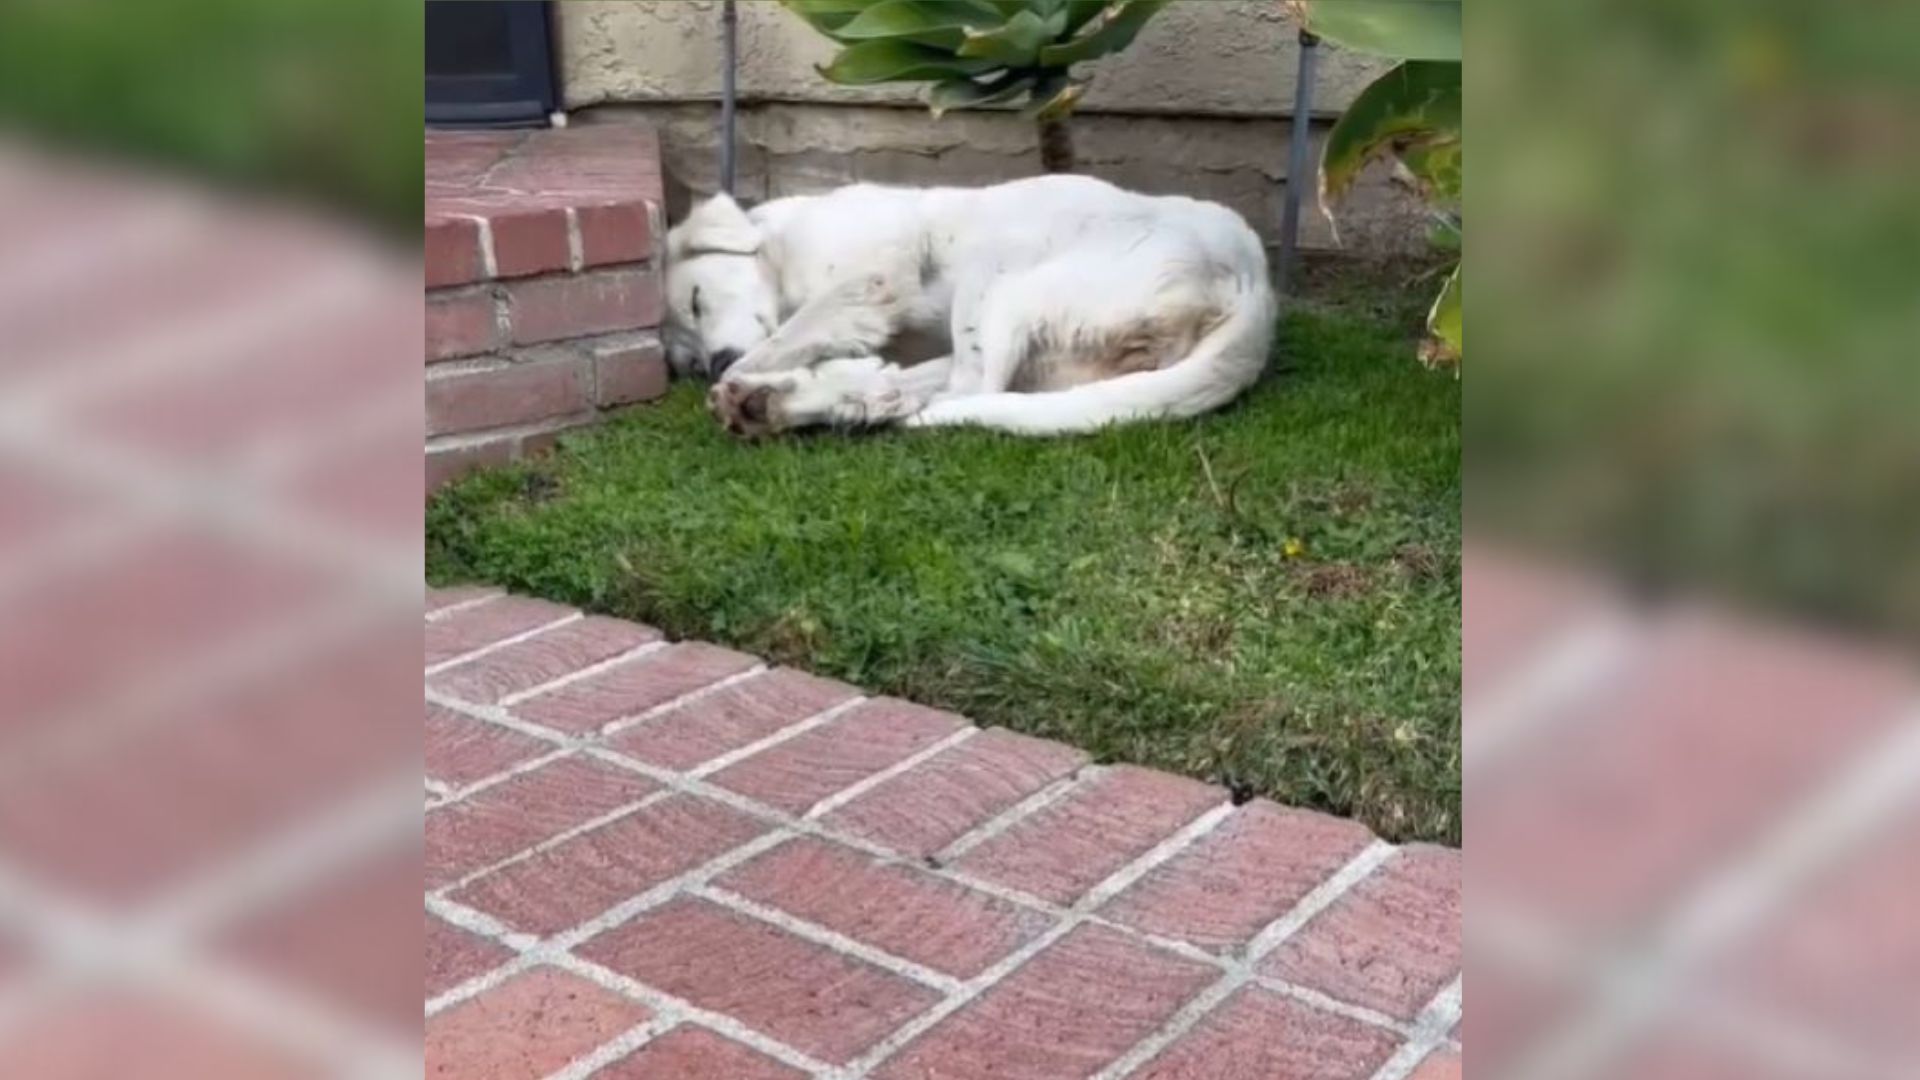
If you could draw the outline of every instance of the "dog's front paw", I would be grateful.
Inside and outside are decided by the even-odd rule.
[[[732,435],[750,440],[778,433],[783,427],[779,405],[780,387],[770,382],[749,382],[742,380],[724,380],[711,387],[708,394],[708,408],[711,415]]]

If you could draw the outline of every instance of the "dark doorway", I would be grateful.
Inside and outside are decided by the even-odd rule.
[[[556,107],[551,39],[550,4],[544,0],[433,0],[425,4],[425,122],[432,127],[545,127]]]

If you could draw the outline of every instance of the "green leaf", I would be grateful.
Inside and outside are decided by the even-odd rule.
[[[805,21],[815,29],[828,36],[837,38],[838,29],[866,9],[874,5],[879,0],[780,0],[782,5]]]
[[[988,25],[999,16],[991,14],[984,16],[973,4],[951,0],[880,0],[840,27],[836,34],[837,39],[846,42],[896,38],[949,50],[957,48],[964,39],[966,27]]]
[[[939,49],[895,40],[861,41],[844,49],[819,71],[829,80],[846,85],[862,85],[887,81],[932,79],[941,80],[984,73],[1000,66],[991,61],[959,58]]]
[[[1431,364],[1444,363],[1458,363],[1463,355],[1463,326],[1462,265],[1457,263],[1429,314],[1428,328],[1433,340],[1422,346],[1422,358]]]
[[[1374,155],[1398,148],[1411,168],[1429,170],[1429,183],[1458,194],[1462,129],[1461,64],[1436,61],[1409,61],[1395,67],[1363,90],[1329,132],[1323,153],[1320,174],[1320,190],[1323,201],[1343,193]]]
[[[1462,57],[1462,0],[1304,0],[1307,30],[1356,51],[1407,59],[1460,61]]]
[[[1068,18],[1064,33],[1070,35],[1077,33],[1082,27],[1099,15],[1109,4],[1110,0],[1067,0],[1066,7]]]
[[[1040,51],[1039,62],[1046,67],[1064,67],[1124,49],[1132,41],[1149,19],[1171,0],[1118,0],[1107,6],[1102,16],[1089,24],[1094,28],[1069,42],[1048,46]]]
[[[1042,47],[1065,27],[1065,12],[1058,12],[1045,20],[1031,11],[1021,11],[999,28],[989,31],[969,29],[957,51],[960,57],[986,58],[1009,67],[1033,67]]]
[[[928,90],[927,101],[930,109],[936,119],[951,109],[980,107],[1008,102],[1031,90],[1034,84],[1031,76],[1018,73],[1008,73],[1002,77],[982,83],[969,79],[957,79],[935,84]]]

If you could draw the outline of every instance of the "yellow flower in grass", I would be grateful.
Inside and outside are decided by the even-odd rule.
[[[1295,559],[1303,557],[1307,549],[1304,543],[1299,537],[1289,537],[1283,544],[1283,556],[1288,559]]]

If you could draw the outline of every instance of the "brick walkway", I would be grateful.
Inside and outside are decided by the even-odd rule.
[[[1091,766],[1081,752],[803,674],[705,643],[667,643],[652,629],[475,588],[431,592],[427,610],[426,1051],[429,1076],[732,1079],[798,1077],[1265,1080],[1460,1076],[1460,859],[1453,849],[1387,846],[1354,823],[1257,802],[1235,807],[1220,788],[1142,768]]]

